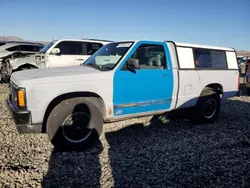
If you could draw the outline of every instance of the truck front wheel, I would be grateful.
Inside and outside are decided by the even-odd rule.
[[[221,103],[220,102],[220,97],[218,93],[212,90],[207,90],[202,93],[197,102],[197,103],[192,112],[191,119],[193,122],[198,123],[213,123],[216,119],[218,116],[220,112]]]
[[[103,123],[102,116],[98,108],[93,104],[89,101],[81,97],[77,97],[79,98],[74,98],[65,100],[58,104],[51,112],[48,118],[46,128],[47,133],[50,140],[55,149],[61,151],[82,151],[94,145],[97,140],[98,140],[103,128]]]

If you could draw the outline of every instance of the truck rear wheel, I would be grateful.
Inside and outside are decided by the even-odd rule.
[[[247,95],[249,95],[250,97],[250,88],[247,88]]]
[[[102,116],[98,108],[88,100],[79,96],[78,98],[75,98],[64,100],[53,109],[48,117],[46,129],[48,136],[55,149],[61,151],[82,151],[93,146],[98,139],[101,134],[103,127],[103,123]]]
[[[212,90],[207,90],[203,92],[199,98],[196,105],[193,110],[191,116],[191,121],[195,122],[196,123],[213,123],[217,118],[220,112],[221,103],[220,102],[220,97],[218,93]]]

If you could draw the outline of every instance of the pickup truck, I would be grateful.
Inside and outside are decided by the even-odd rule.
[[[191,120],[197,123],[213,123],[220,113],[221,101],[237,95],[239,90],[239,75],[236,52],[233,48],[227,48],[194,44],[187,44],[170,41],[140,41],[128,41],[112,42],[103,46],[97,51],[81,66],[59,67],[44,69],[27,70],[13,73],[10,82],[10,94],[6,101],[19,133],[46,133],[55,149],[67,151],[72,150],[83,150],[94,145],[101,135],[105,123],[145,116],[156,116],[180,109],[189,109]]]

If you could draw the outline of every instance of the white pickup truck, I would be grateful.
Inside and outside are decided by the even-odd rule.
[[[99,138],[105,122],[109,122],[144,116],[164,114],[174,110],[187,108],[190,113],[190,119],[203,123],[212,123],[217,117],[220,111],[221,100],[236,96],[239,90],[239,74],[235,49],[227,48],[180,43],[168,41],[141,41],[130,41],[112,42],[102,47],[96,52],[81,66],[63,67],[33,70],[29,70],[13,73],[11,77],[10,88],[10,95],[6,101],[19,133],[47,133],[54,147],[60,150],[81,150],[92,146]]]

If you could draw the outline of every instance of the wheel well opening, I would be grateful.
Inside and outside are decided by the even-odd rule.
[[[20,66],[17,68],[19,70],[23,68],[39,68],[31,64],[24,64]]]
[[[44,118],[43,119],[42,132],[44,133],[46,132],[46,128],[47,120],[50,114],[54,107],[64,100],[77,97],[83,97],[87,98],[95,105],[99,108],[103,116],[104,117],[105,117],[106,111],[105,105],[103,99],[98,95],[94,93],[90,92],[72,92],[74,93],[69,93],[61,95],[52,100],[49,104],[45,112]]]
[[[216,91],[220,94],[223,94],[223,88],[220,84],[214,83],[215,84],[210,84],[206,86],[203,90],[203,91],[209,89],[215,90]]]
[[[214,84],[209,84],[204,88],[203,89],[201,93],[202,95],[202,93],[207,91],[208,90],[213,90],[219,94],[221,99],[223,96],[223,89],[222,85],[217,83],[212,83]]]

